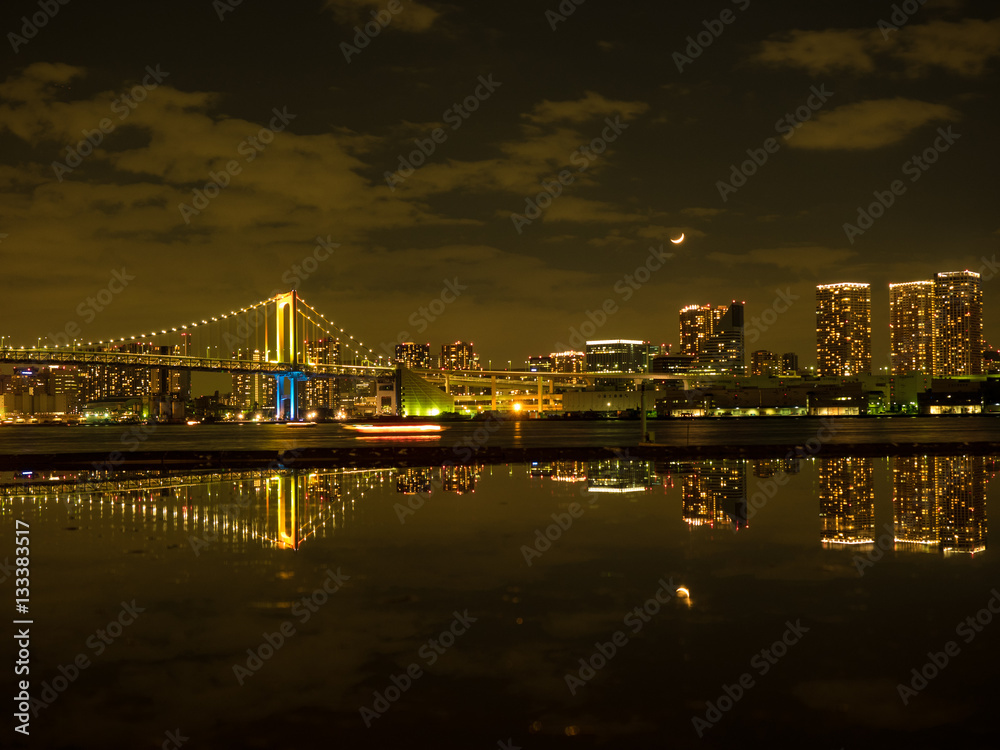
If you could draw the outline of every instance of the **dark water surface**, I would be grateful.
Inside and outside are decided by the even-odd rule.
[[[55,491],[3,474],[1,558],[13,559],[15,520],[30,524],[30,691],[36,703],[29,744],[34,747],[161,747],[179,729],[186,748],[273,747],[421,748],[576,747],[729,747],[760,743],[818,748],[994,746],[1000,629],[988,607],[1000,610],[1000,566],[988,546],[987,508],[996,501],[994,457],[957,457],[874,459],[819,458],[800,461],[610,462],[365,471],[253,472],[200,476],[141,474]],[[915,667],[932,675],[920,691],[900,697]],[[14,600],[13,579],[3,584],[6,601]]]
[[[51,454],[93,451],[222,450],[286,450],[297,447],[339,447],[384,444],[401,440],[362,438],[336,424],[323,424],[303,429],[277,424],[220,424],[216,425],[123,425],[56,427],[0,426],[0,454],[44,453]],[[648,429],[655,433],[655,442],[671,445],[729,445],[804,444],[827,424],[834,426],[830,443],[963,442],[1000,440],[1000,417],[986,416],[945,417],[840,418],[831,420],[812,418],[770,418],[649,420]],[[479,434],[488,436],[488,445],[500,447],[573,447],[630,446],[638,444],[641,429],[638,421],[515,420],[498,422],[474,421],[450,423],[438,439],[419,439],[421,444],[460,445]]]

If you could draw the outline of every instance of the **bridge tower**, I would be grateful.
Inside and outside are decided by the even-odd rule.
[[[298,331],[298,293],[294,290],[276,296],[276,362],[284,364],[297,365],[299,356]],[[298,382],[308,379],[304,373],[294,368],[290,371],[276,374],[276,419],[294,421],[298,420]]]
[[[276,491],[277,509],[277,541],[279,546],[284,549],[297,550],[302,541],[299,530],[300,490],[303,479],[299,474],[298,470],[294,470],[290,475],[278,474]]]

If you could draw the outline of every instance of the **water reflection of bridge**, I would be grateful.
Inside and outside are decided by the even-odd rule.
[[[319,471],[289,470],[254,470],[183,474],[163,474],[156,472],[90,472],[20,475],[0,474],[0,515],[8,516],[30,502],[33,515],[50,515],[72,523],[71,529],[93,529],[114,536],[129,536],[140,530],[144,533],[185,534],[195,552],[217,545],[239,552],[251,545],[297,550],[310,537],[327,537],[354,521],[357,501],[392,477],[393,469],[365,470],[342,469]]]

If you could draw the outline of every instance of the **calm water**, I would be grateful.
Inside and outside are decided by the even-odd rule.
[[[525,747],[727,747],[760,741],[783,747],[993,746],[1000,625],[992,624],[1000,567],[988,543],[987,508],[995,502],[994,457],[920,457],[891,459],[813,459],[801,461],[615,462],[358,471],[169,476],[146,473],[63,486],[36,475],[30,483],[2,474],[3,555],[12,557],[15,519],[31,524],[31,694],[47,703],[30,722],[32,747],[161,747],[178,729],[187,747],[441,747],[470,748]],[[904,704],[899,691],[929,659],[943,651],[949,662]]]
[[[50,427],[0,426],[0,454],[49,453],[53,454],[88,451],[185,450],[286,450],[296,447],[344,447],[388,442],[370,438],[360,438],[336,424],[326,424],[304,429],[272,424],[250,425],[224,424],[195,426],[161,425]],[[489,446],[520,447],[636,446],[641,431],[638,421],[597,421],[527,420],[494,422],[480,421],[449,423],[448,429],[437,439],[441,445],[460,445],[478,434],[488,436]],[[823,425],[818,418],[745,418],[720,420],[649,420],[648,429],[654,432],[656,442],[674,445],[730,445],[801,444],[813,437]],[[960,442],[1000,440],[1000,418],[989,416],[884,418],[841,418],[828,422],[836,427],[830,442],[847,443],[910,442]]]

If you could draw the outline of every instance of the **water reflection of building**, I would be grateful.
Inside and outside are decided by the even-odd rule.
[[[442,467],[443,482],[442,487],[445,492],[454,492],[460,494],[475,491],[475,486],[482,469],[482,465],[458,465]]]
[[[711,460],[694,462],[682,462],[675,464],[682,479],[682,517],[690,526],[708,525],[713,526],[720,524],[735,528],[746,527],[746,481],[745,460]]]
[[[933,458],[926,456],[909,456],[893,458],[893,499],[895,547],[901,548],[934,550],[939,543],[939,531],[937,497],[933,479],[934,471]]]
[[[942,551],[946,553],[973,553],[985,550],[987,525],[985,503],[985,489],[986,483],[985,460],[984,456],[936,456],[934,460],[934,477],[937,494],[941,544]]]
[[[533,462],[529,467],[529,476],[533,478],[547,478],[555,481],[568,482],[572,483],[586,481],[587,477],[587,463],[580,461],[556,461],[554,462]]]
[[[818,465],[820,515],[822,521],[821,538],[824,543],[857,545],[873,543],[874,539],[874,497],[873,466],[871,458],[819,458]]]
[[[759,478],[769,478],[778,474],[796,474],[800,473],[801,467],[801,459],[797,458],[782,458],[780,459],[756,459],[749,461],[752,468],[753,476]]]
[[[986,550],[987,523],[985,504],[986,474],[986,458],[982,456],[917,456],[895,458],[893,475],[894,493],[894,522],[897,547],[908,548],[939,549],[947,553],[973,553]]]
[[[653,486],[654,478],[651,462],[647,461],[627,459],[623,460],[613,459],[609,460],[587,462],[587,472],[588,492],[619,493],[625,493],[642,491]]]
[[[426,468],[409,468],[398,471],[396,478],[397,493],[404,494],[430,493],[431,489],[431,483],[430,470]]]

